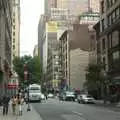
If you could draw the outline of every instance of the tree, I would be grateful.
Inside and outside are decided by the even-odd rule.
[[[86,70],[86,78],[85,87],[86,87],[88,91],[92,91],[96,92],[97,95],[99,91],[99,95],[101,91],[101,87],[103,84],[104,80],[105,80],[103,75],[101,74],[102,66],[97,64],[89,64]]]
[[[22,84],[24,84],[25,83],[24,78],[24,64],[27,64],[28,68],[28,72],[29,74],[28,75],[29,83],[40,83],[41,77],[41,70],[40,66],[41,68],[40,62],[40,58],[37,56],[33,57],[29,56],[25,56],[21,57],[15,57],[13,61],[14,68],[14,72],[15,70],[17,74],[18,74],[19,78],[20,81],[18,81]]]

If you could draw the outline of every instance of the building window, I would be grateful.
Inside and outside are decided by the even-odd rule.
[[[13,16],[15,17],[15,12],[13,12]]]
[[[102,41],[102,50],[105,50],[106,45],[105,44],[105,38],[103,38]]]
[[[13,32],[13,36],[15,36],[15,32]]]
[[[101,1],[101,12],[103,15],[104,11],[104,1]]]
[[[113,52],[113,60],[119,59],[120,58],[120,54],[119,51],[115,51],[117,52]]]
[[[108,37],[108,48],[112,48],[112,34],[109,34]]]
[[[105,71],[106,67],[106,60],[104,56],[103,58],[103,68]]]
[[[15,49],[15,45],[13,45],[13,49]]]
[[[115,23],[116,17],[115,11],[113,11],[111,15],[111,19],[112,23]]]
[[[108,15],[108,27],[111,26],[112,22],[111,21],[111,15],[112,14]]]
[[[15,43],[15,39],[13,37],[13,43]]]
[[[15,25],[13,25],[13,29],[15,29]]]
[[[120,7],[116,8],[115,12],[116,20],[120,18]]]
[[[107,8],[109,8],[115,4],[118,0],[107,0]]]
[[[15,23],[15,18],[13,18],[13,23]]]
[[[102,23],[102,31],[104,31],[105,27],[105,20],[103,18]]]
[[[119,33],[120,32],[116,31],[112,33],[112,47],[114,47],[118,45],[119,43]]]

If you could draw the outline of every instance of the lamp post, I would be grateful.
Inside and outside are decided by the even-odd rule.
[[[29,87],[28,74],[28,67],[26,63],[24,65],[24,80],[26,81],[28,88],[27,92],[28,100],[28,104],[27,111],[31,111],[30,107],[29,94]]]

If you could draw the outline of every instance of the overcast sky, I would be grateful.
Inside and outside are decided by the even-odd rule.
[[[38,31],[38,24],[40,17],[41,14],[43,14],[44,8],[44,0],[21,0],[21,24],[20,28],[21,26],[20,31],[20,50],[21,56],[27,54],[27,55],[30,54],[32,55],[35,44],[37,44],[38,37],[37,39],[38,34],[37,29]]]

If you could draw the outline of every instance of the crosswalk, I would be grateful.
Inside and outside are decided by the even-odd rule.
[[[78,104],[76,102],[70,101],[61,101],[58,99],[51,99],[49,98],[48,100],[40,102],[42,103],[40,104],[68,104],[66,105],[71,104]]]

